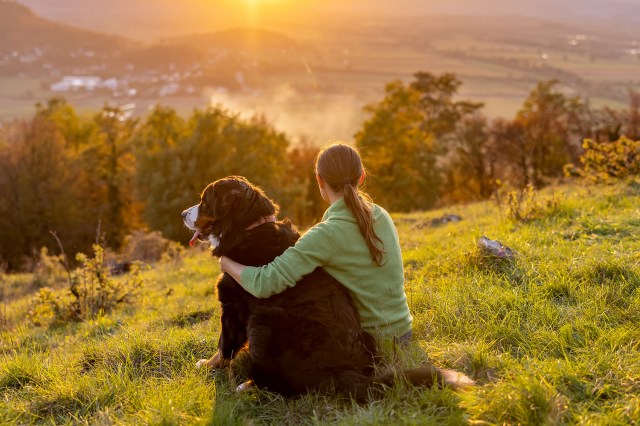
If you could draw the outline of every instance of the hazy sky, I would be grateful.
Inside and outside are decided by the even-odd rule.
[[[102,31],[115,32],[130,29],[138,24],[150,34],[172,35],[176,33],[214,31],[240,25],[252,25],[266,27],[273,27],[290,25],[311,26],[336,20],[343,21],[405,16],[413,17],[448,14],[465,15],[519,15],[537,17],[558,21],[589,19],[603,23],[612,20],[622,23],[640,23],[640,0],[107,0],[17,0],[48,18]]]

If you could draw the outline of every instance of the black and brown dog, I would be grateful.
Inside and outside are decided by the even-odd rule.
[[[248,375],[255,385],[286,396],[299,394],[312,390],[337,392],[362,400],[373,385],[388,385],[393,383],[395,374],[374,376],[375,340],[370,334],[361,328],[357,309],[349,292],[321,268],[317,268],[290,289],[265,299],[259,299],[246,292],[229,274],[223,274],[217,281],[218,298],[222,307],[221,330],[217,353],[211,358],[197,363],[212,368],[225,367],[248,342],[249,358]],[[278,206],[259,189],[242,177],[232,176],[212,182],[202,193],[200,203],[182,212],[185,223],[194,233],[191,243],[201,240],[209,240],[214,247],[213,254],[218,257],[224,255],[242,264],[256,266],[267,264],[296,242],[300,236],[288,220],[277,221]],[[470,379],[457,373],[432,367],[402,371],[402,375],[412,384],[428,385],[447,383],[455,387],[467,385]]]

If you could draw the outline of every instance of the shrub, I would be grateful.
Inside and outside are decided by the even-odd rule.
[[[100,312],[105,313],[110,312],[117,304],[133,302],[137,298],[142,282],[140,275],[141,266],[139,262],[133,262],[129,273],[122,279],[113,279],[106,265],[103,248],[98,245],[94,245],[94,257],[90,258],[83,253],[79,253],[76,258],[81,265],[76,271],[72,279],[70,290],[75,299],[70,306],[73,316],[79,319],[93,318]]]
[[[163,237],[161,232],[157,231],[148,232],[140,231],[135,231],[126,237],[122,251],[122,256],[129,261],[139,261],[147,263],[151,263],[161,261],[171,261],[175,262],[180,260],[185,249],[180,244]]]
[[[105,251],[100,245],[94,245],[94,254],[92,258],[80,253],[75,257],[80,265],[71,276],[71,282],[67,294],[57,295],[49,288],[42,288],[32,302],[29,317],[33,323],[41,325],[94,318],[101,313],[108,313],[118,305],[133,302],[137,297],[143,282],[140,274],[141,266],[140,262],[133,262],[128,274],[118,279],[113,278],[105,261]]]
[[[135,231],[127,236],[126,235],[122,254],[128,259],[149,262],[157,262],[161,257],[168,245],[169,241],[162,237],[161,233],[156,231],[148,233],[141,231]]]
[[[63,300],[60,295],[55,293],[50,287],[42,287],[31,302],[31,306],[27,316],[33,324],[40,326],[56,323],[62,323],[70,319],[70,312],[68,303]]]
[[[561,199],[559,195],[554,193],[553,196],[540,199],[537,192],[532,185],[528,184],[523,190],[515,190],[507,186],[503,186],[495,192],[495,197],[498,207],[502,213],[503,206],[506,208],[506,216],[512,221],[525,223],[540,219],[558,212]]]
[[[46,247],[42,247],[33,267],[33,279],[32,284],[34,288],[52,287],[61,282],[65,279],[64,256],[62,255],[50,255],[48,250]]]
[[[585,151],[580,160],[584,169],[578,170],[578,174],[582,177],[595,182],[605,182],[611,179],[621,179],[626,177],[640,174],[640,141],[635,141],[623,136],[617,140],[612,142],[598,142],[591,139],[585,139],[583,145]]]

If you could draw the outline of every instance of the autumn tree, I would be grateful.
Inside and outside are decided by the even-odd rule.
[[[578,100],[568,98],[556,89],[557,81],[540,82],[530,94],[517,114],[513,124],[506,127],[509,132],[520,131],[516,136],[511,145],[505,142],[501,151],[504,155],[511,156],[519,167],[516,171],[523,187],[530,183],[536,187],[544,186],[549,179],[561,176],[564,165],[576,161],[581,151],[580,138],[572,132],[574,124],[572,120],[575,116],[572,111],[580,104]]]
[[[424,130],[438,139],[452,133],[460,121],[477,113],[483,107],[482,103],[465,100],[454,100],[462,83],[453,73],[444,73],[438,76],[427,72],[417,72],[414,76],[415,80],[409,85],[420,93],[420,107],[424,114],[422,126]]]
[[[91,244],[95,242],[99,229],[100,217],[106,202],[102,183],[100,177],[96,172],[95,145],[100,139],[98,125],[89,117],[80,117],[72,106],[61,98],[52,98],[46,104],[37,103],[35,118],[43,119],[50,123],[63,138],[66,157],[66,169],[73,174],[73,192],[76,198],[68,206],[68,211],[76,213],[67,215],[70,221],[64,226],[54,230],[62,239],[71,254],[80,251],[85,252],[91,248]],[[75,233],[74,237],[70,236],[70,232]]]
[[[289,149],[287,153],[287,161],[288,171],[285,186],[288,192],[287,198],[283,203],[285,208],[285,212],[296,225],[301,226],[309,226],[318,222],[321,218],[327,206],[325,202],[320,195],[315,177],[314,161],[320,149],[307,140],[303,139]]]
[[[625,135],[629,138],[635,140],[640,140],[640,92],[629,89],[629,108],[626,114],[626,122]]]
[[[404,211],[432,207],[435,203],[439,188],[439,177],[435,168],[437,148],[433,137],[423,126],[424,114],[419,105],[421,96],[419,91],[398,81],[386,85],[385,96],[379,103],[368,106],[365,110],[370,116],[356,136],[356,144],[359,149],[369,176],[370,185],[367,190],[375,200],[391,210]]]
[[[277,201],[287,192],[283,185],[287,171],[286,156],[288,141],[284,134],[277,132],[261,116],[245,120],[220,108],[209,108],[203,111],[196,110],[186,122],[171,109],[160,107],[152,111],[135,135],[134,143],[138,166],[136,176],[136,184],[138,195],[144,203],[144,218],[151,228],[161,230],[165,236],[177,240],[184,240],[187,235],[180,217],[181,211],[199,201],[200,193],[207,184],[228,175],[242,175],[265,190]]]
[[[37,115],[31,120],[14,124],[16,135],[14,140],[5,142],[0,150],[0,233],[0,257],[7,261],[10,269],[19,268],[24,260],[44,246],[58,250],[49,231],[57,231],[68,241],[78,244],[81,238],[75,224],[80,223],[84,217],[81,206],[78,202],[82,195],[77,184],[77,168],[72,165],[74,158],[65,147],[65,141],[62,134],[53,122],[42,115]]]
[[[356,143],[370,172],[372,185],[369,191],[375,199],[390,209],[404,211],[431,208],[436,204],[441,191],[442,176],[438,159],[448,150],[447,138],[460,120],[478,110],[482,104],[453,100],[461,83],[453,74],[433,75],[429,73],[421,72],[415,75],[415,81],[408,85],[396,80],[386,86],[384,98],[380,102],[368,106],[365,110],[370,116],[356,136]]]
[[[91,142],[91,149],[85,153],[85,159],[99,179],[104,198],[98,216],[108,244],[113,247],[118,247],[131,229],[139,225],[139,213],[134,202],[132,189],[135,169],[135,160],[131,147],[131,140],[137,121],[128,118],[120,108],[107,106],[94,116],[94,121],[98,129],[95,140]]]
[[[467,115],[455,124],[455,128],[448,139],[449,147],[449,154],[447,158],[447,165],[444,169],[445,181],[445,189],[441,197],[444,202],[456,202],[485,199],[491,196],[495,187],[495,181],[497,170],[497,156],[495,140],[491,138],[487,118],[477,113],[472,115]]]

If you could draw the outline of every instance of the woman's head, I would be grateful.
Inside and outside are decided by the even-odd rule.
[[[335,192],[340,194],[343,190],[345,185],[350,184],[355,187],[361,182],[364,170],[360,156],[356,150],[348,145],[341,143],[333,143],[322,148],[316,157],[315,168],[316,172],[322,179]]]
[[[346,204],[353,212],[357,220],[359,228],[365,239],[373,260],[377,265],[381,265],[384,251],[377,245],[382,245],[382,241],[376,234],[373,228],[373,219],[370,205],[364,201],[370,198],[363,192],[357,189],[364,179],[364,168],[359,154],[355,149],[343,143],[333,143],[322,148],[316,157],[315,166],[316,173],[335,195],[342,195]]]

